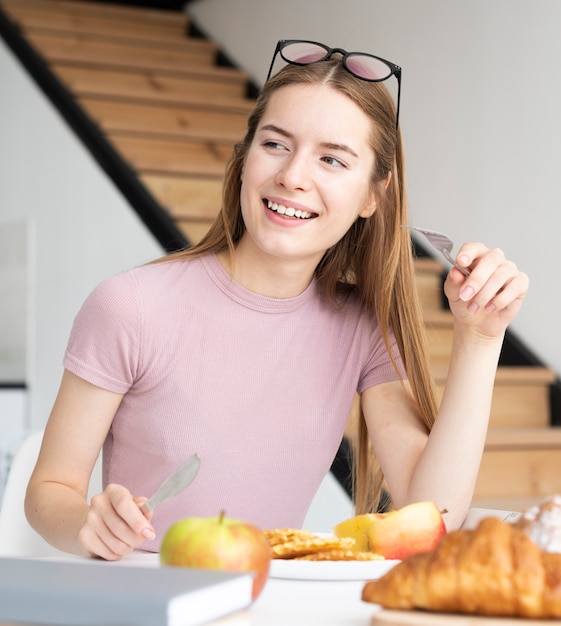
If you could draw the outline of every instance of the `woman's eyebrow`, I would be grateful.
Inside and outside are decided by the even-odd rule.
[[[282,128],[277,126],[273,124],[267,124],[263,126],[258,130],[265,131],[272,131],[282,135],[288,138],[292,137],[292,135],[287,131]]]
[[[358,155],[349,145],[330,142],[324,142],[319,145],[327,149],[342,151],[347,153],[357,158],[358,158]],[[266,124],[259,130],[264,131],[272,131],[277,133],[285,137],[290,138],[292,137],[291,133],[290,133],[284,129],[273,124]]]
[[[331,150],[342,151],[346,152],[355,157],[358,158],[358,154],[349,146],[345,144],[342,144],[327,142],[320,144],[324,147]]]

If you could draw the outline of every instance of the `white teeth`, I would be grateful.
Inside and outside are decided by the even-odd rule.
[[[268,208],[278,213],[279,214],[302,219],[307,219],[311,217],[312,213],[292,208],[294,207],[286,207],[283,205],[277,204],[271,201],[267,201]]]

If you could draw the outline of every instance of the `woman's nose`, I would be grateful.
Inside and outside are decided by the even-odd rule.
[[[283,162],[279,170],[276,178],[276,182],[287,189],[296,189],[305,190],[309,189],[311,182],[311,178],[308,166],[304,157],[296,155],[292,155]]]

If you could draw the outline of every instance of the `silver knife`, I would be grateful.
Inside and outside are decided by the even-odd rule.
[[[197,475],[200,465],[200,456],[196,453],[190,457],[176,470],[167,478],[161,484],[153,495],[144,503],[140,505],[140,509],[145,515],[151,512],[158,506],[169,499],[177,495],[189,485]]]

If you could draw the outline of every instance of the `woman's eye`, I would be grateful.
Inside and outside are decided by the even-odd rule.
[[[322,160],[329,165],[333,166],[334,167],[347,168],[346,164],[342,161],[334,157],[328,156],[324,156],[326,157],[322,157]]]
[[[284,146],[280,143],[273,140],[263,141],[263,146],[270,149],[277,150],[284,149]]]

